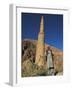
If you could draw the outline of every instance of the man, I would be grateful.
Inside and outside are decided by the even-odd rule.
[[[47,63],[48,75],[54,75],[54,67],[53,56],[52,51],[49,46],[46,51],[46,55]]]

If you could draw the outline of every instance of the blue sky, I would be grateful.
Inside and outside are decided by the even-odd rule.
[[[22,40],[25,39],[33,39],[37,40],[39,31],[40,31],[40,26],[41,16],[44,16],[44,24],[45,38],[45,43],[46,43],[55,47],[58,48],[63,51],[63,15],[51,14],[43,14],[29,13],[22,13],[21,16],[21,21],[22,25],[21,23],[22,27],[21,25],[22,33]]]

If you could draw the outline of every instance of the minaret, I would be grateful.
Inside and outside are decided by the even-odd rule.
[[[44,66],[44,61],[45,63],[44,58],[45,49],[44,40],[44,20],[42,15],[41,20],[40,27],[40,31],[38,35],[38,38],[36,51],[36,58],[35,63],[39,66]]]

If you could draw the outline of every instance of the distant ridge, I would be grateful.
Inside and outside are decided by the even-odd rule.
[[[45,43],[45,48],[46,50],[48,46],[53,50],[51,51],[57,55],[63,55],[63,52],[59,49],[55,47]],[[21,42],[26,41],[33,43],[35,46],[37,44],[37,40],[29,39],[25,39]]]

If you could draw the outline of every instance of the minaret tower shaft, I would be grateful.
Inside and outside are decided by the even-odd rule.
[[[45,63],[44,58],[45,49],[44,40],[44,20],[42,15],[40,25],[40,31],[38,35],[38,38],[36,51],[36,58],[35,63],[39,66],[44,66],[44,61]]]

